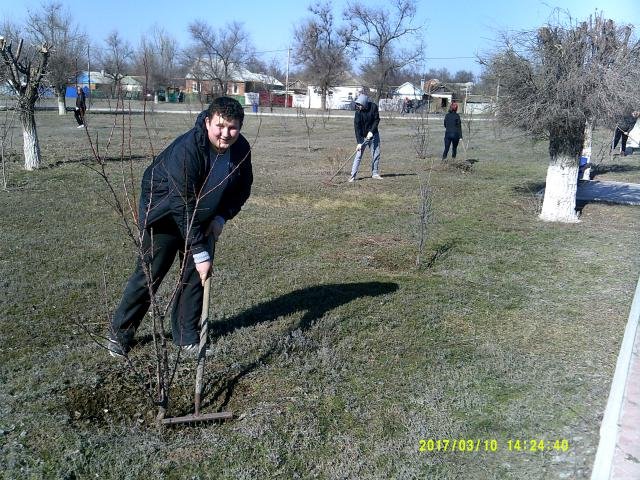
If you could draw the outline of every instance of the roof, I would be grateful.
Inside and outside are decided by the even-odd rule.
[[[103,72],[95,71],[84,71],[77,74],[76,83],[84,84],[88,84],[90,79],[91,83],[96,84],[109,84],[113,83],[113,79],[106,76]]]
[[[264,74],[251,72],[243,67],[238,67],[232,64],[229,66],[229,81],[240,82],[260,82],[269,85],[284,86],[284,84],[272,76]],[[205,62],[201,62],[203,70],[211,70],[210,66]],[[195,79],[195,74],[194,76],[191,70],[186,77],[188,79]],[[218,62],[220,69],[222,69],[221,62]]]
[[[122,78],[121,83],[123,85],[128,85],[141,86],[142,84],[140,81],[135,78],[131,76],[126,76]]]
[[[394,95],[403,95],[422,96],[424,93],[424,91],[410,82],[406,82],[401,85],[394,90]]]

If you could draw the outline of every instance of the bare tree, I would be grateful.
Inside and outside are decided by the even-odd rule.
[[[40,44],[47,43],[54,46],[51,55],[46,81],[52,86],[58,101],[58,115],[66,115],[65,97],[68,81],[76,72],[78,58],[82,57],[85,51],[87,43],[86,34],[80,30],[78,26],[74,24],[69,13],[64,11],[61,3],[53,2],[43,5],[41,11],[29,11],[26,26],[27,31],[35,43]]]
[[[325,111],[327,104],[326,99],[332,86],[336,85],[345,72],[350,67],[347,55],[347,50],[352,43],[351,29],[335,27],[330,3],[318,3],[309,7],[309,11],[315,16],[306,21],[303,25],[295,29],[294,35],[295,39],[295,51],[296,63],[304,67],[304,76],[318,86],[321,102],[321,108]]]
[[[27,47],[26,51],[23,50],[23,39],[19,40],[17,49],[14,53],[12,43],[6,41],[4,37],[0,37],[0,55],[4,64],[4,71],[9,85],[16,95],[16,104],[23,132],[23,149],[25,160],[24,166],[26,170],[33,170],[39,168],[41,161],[40,151],[35,118],[35,104],[39,97],[39,92],[47,69],[50,56],[51,46],[46,42],[38,47]]]
[[[138,74],[145,77],[145,90],[151,90],[156,91],[163,87],[175,86],[174,83],[180,69],[179,62],[179,48],[177,40],[161,27],[154,26],[148,34],[142,36],[139,46],[134,56],[136,65],[136,70]]]
[[[376,88],[376,97],[378,101],[384,96],[390,85],[389,81],[394,73],[408,66],[418,64],[423,58],[423,48],[420,34],[422,26],[413,26],[413,22],[416,12],[416,0],[393,0],[391,11],[383,7],[368,7],[363,3],[357,3],[349,4],[343,15],[352,22],[352,40],[357,44],[373,51],[374,57],[373,61],[365,63],[361,66],[364,78]],[[415,46],[410,49],[399,49],[397,45],[401,41],[406,41],[412,38],[416,41]]]
[[[434,79],[440,80],[442,82],[450,82],[453,76],[447,68],[442,68],[438,69],[432,68],[425,73],[425,77],[427,80]]]
[[[245,30],[242,23],[232,22],[217,30],[205,22],[199,20],[189,24],[189,30],[193,43],[193,48],[187,53],[192,70],[192,74],[200,80],[205,80],[211,82],[211,94],[227,94],[228,84],[233,77],[233,73],[239,71],[253,55],[253,47],[249,35]]]
[[[640,103],[640,91],[637,87],[640,81],[637,67],[640,56],[640,43],[632,35],[632,26],[618,26],[611,20],[604,19],[600,13],[583,22],[576,23],[569,17],[565,24],[559,21],[532,32],[524,32],[504,38],[504,46],[486,62],[489,74],[495,79],[499,79],[500,93],[497,106],[498,116],[503,122],[523,129],[536,136],[548,139],[550,160],[547,173],[545,194],[540,218],[547,221],[574,222],[578,220],[575,209],[578,171],[578,157],[583,147],[586,125],[598,121],[611,122],[621,106]]]
[[[421,108],[412,123],[412,130],[410,134],[411,138],[417,157],[421,159],[427,158],[430,141],[429,112],[427,108]]]
[[[105,71],[105,76],[113,80],[113,89],[112,94],[117,94],[121,89],[121,81],[126,76],[132,60],[134,52],[129,42],[123,39],[115,29],[108,36],[105,40],[106,47],[102,52],[100,57],[102,65]]]

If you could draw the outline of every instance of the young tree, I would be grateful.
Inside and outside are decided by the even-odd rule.
[[[100,56],[101,62],[105,72],[105,76],[113,80],[113,94],[117,94],[120,90],[121,83],[122,79],[126,76],[132,60],[134,52],[129,42],[123,39],[115,29],[105,40],[106,47]]]
[[[419,63],[423,57],[423,48],[420,36],[421,27],[412,25],[416,12],[416,0],[392,0],[392,12],[383,7],[368,7],[362,3],[356,3],[349,5],[343,15],[352,22],[352,41],[373,51],[374,59],[362,65],[363,76],[370,84],[375,85],[377,101],[381,98],[387,91],[394,73],[408,66]],[[397,44],[401,41],[405,41],[412,38],[416,41],[415,47],[407,50],[398,49]]]
[[[47,82],[52,86],[58,101],[58,115],[66,115],[65,99],[67,83],[76,71],[78,59],[83,57],[87,43],[86,35],[73,22],[70,14],[64,11],[61,3],[52,2],[43,5],[41,11],[29,11],[26,26],[27,31],[37,45],[47,43],[54,46],[51,55],[47,76]]]
[[[233,73],[243,67],[253,53],[253,47],[249,35],[240,22],[234,22],[228,23],[217,31],[207,23],[199,20],[189,24],[189,30],[193,43],[193,47],[187,55],[192,69],[192,74],[200,80],[208,80],[211,84],[211,94],[227,94],[228,83],[232,78]]]
[[[486,62],[488,73],[499,82],[500,90],[497,107],[498,116],[503,122],[523,129],[537,136],[548,139],[550,160],[547,173],[545,194],[540,218],[546,221],[578,222],[575,209],[578,171],[578,157],[583,147],[586,125],[598,121],[610,121],[620,109],[629,104],[638,105],[640,92],[637,87],[640,81],[637,65],[640,58],[640,42],[632,37],[632,26],[618,26],[611,20],[604,19],[600,13],[581,23],[575,23],[571,18],[564,24],[547,25],[533,32],[523,32],[504,39],[505,46]]]
[[[39,96],[39,92],[47,69],[51,50],[51,46],[46,42],[36,48],[27,47],[26,51],[23,51],[23,39],[19,40],[17,48],[14,53],[12,43],[6,41],[4,37],[0,37],[0,55],[4,64],[3,73],[6,77],[9,85],[16,95],[16,105],[23,131],[23,149],[25,160],[25,170],[33,170],[39,168],[41,161],[39,144],[35,119],[35,104]]]
[[[326,99],[331,87],[335,86],[346,70],[350,70],[347,55],[347,49],[351,46],[352,32],[347,28],[335,28],[334,21],[330,3],[318,3],[309,7],[309,11],[315,16],[307,21],[302,25],[294,30],[296,63],[304,68],[304,76],[319,87],[321,98],[321,108],[326,111]]]

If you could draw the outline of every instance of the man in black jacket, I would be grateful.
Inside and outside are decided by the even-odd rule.
[[[364,148],[369,145],[371,149],[372,161],[372,178],[377,179],[383,179],[379,174],[380,150],[380,138],[378,128],[380,120],[378,106],[369,100],[368,96],[361,94],[356,101],[356,112],[354,118],[355,135],[357,140],[356,154],[353,163],[349,182],[354,182],[356,177],[361,160]]]
[[[199,115],[193,128],[173,141],[144,172],[138,216],[138,222],[142,238],[142,258],[138,259],[136,270],[128,281],[121,301],[113,316],[110,330],[108,348],[113,356],[123,356],[130,349],[134,335],[150,305],[149,280],[155,293],[178,253],[181,263],[180,282],[173,300],[172,313],[172,329],[173,341],[188,353],[197,353],[199,337],[199,321],[202,309],[203,285],[211,270],[215,243],[225,223],[236,215],[249,197],[253,178],[250,145],[240,133],[244,116],[243,107],[234,99],[220,96],[212,102],[208,109]]]

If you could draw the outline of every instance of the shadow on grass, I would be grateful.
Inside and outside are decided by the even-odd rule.
[[[516,193],[521,194],[537,195],[546,187],[546,182],[542,181],[543,182],[527,182],[513,187],[513,191]]]
[[[403,177],[408,176],[415,176],[418,174],[412,173],[386,173],[381,175],[384,178]]]
[[[221,336],[240,328],[248,327],[265,322],[273,321],[280,317],[303,311],[305,312],[299,322],[288,329],[287,334],[299,329],[305,330],[331,310],[362,297],[374,297],[398,291],[397,283],[367,282],[362,283],[329,284],[311,287],[294,291],[258,305],[236,316],[211,325],[210,332],[212,336]],[[210,399],[206,402],[209,406],[224,395],[221,407],[224,408],[229,402],[236,386],[243,377],[261,365],[267,362],[283,348],[277,343],[255,361],[243,366],[237,373],[230,378],[221,379],[221,383],[213,394],[205,391],[205,398]]]
[[[609,165],[604,165],[600,164],[593,167],[591,171],[591,179],[593,179],[599,175],[610,173],[622,173],[635,172],[640,171],[640,166],[630,165],[613,164]]]
[[[63,166],[69,164],[98,164],[93,156],[89,158],[84,158],[68,160],[61,160],[50,164],[44,165],[39,168],[42,170],[47,169],[51,169]],[[124,158],[120,156],[107,156],[102,158],[102,161],[109,163],[111,162],[134,161],[147,159],[151,160],[151,156],[145,155],[131,155]]]

